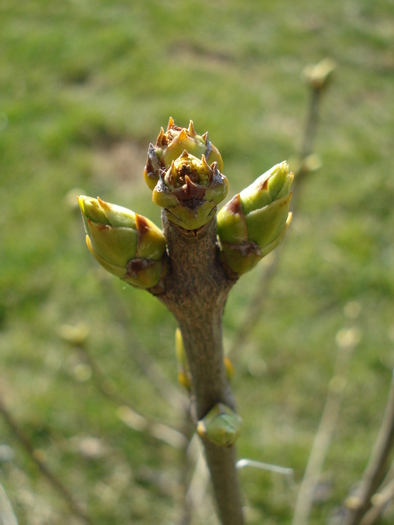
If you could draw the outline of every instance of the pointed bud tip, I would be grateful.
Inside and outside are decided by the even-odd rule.
[[[168,124],[167,128],[167,132],[168,131],[174,126],[174,120],[170,115]],[[164,133],[164,130],[163,131]]]
[[[104,210],[109,210],[111,209],[111,205],[105,201],[104,201],[97,196],[97,202],[98,202],[100,207]]]
[[[194,129],[193,121],[191,120],[190,119],[188,131],[189,134],[193,139],[196,135],[196,133]]]

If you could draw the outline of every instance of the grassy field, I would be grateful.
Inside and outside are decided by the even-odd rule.
[[[232,357],[235,366],[234,389],[244,427],[238,446],[241,457],[293,468],[299,486],[322,411],[344,328],[361,338],[351,358],[341,412],[323,472],[321,496],[314,507],[310,525],[325,524],[362,474],[380,423],[394,365],[394,180],[393,176],[394,120],[393,80],[394,8],[393,0],[307,1],[174,0],[114,1],[0,0],[0,8],[0,340],[0,395],[36,451],[82,504],[96,525],[177,524],[181,514],[182,494],[179,484],[182,452],[124,424],[125,410],[99,391],[86,351],[64,340],[64,325],[84,325],[89,331],[85,348],[107,377],[103,388],[108,395],[115,389],[141,414],[177,427],[183,417],[166,398],[167,382],[177,389],[174,349],[175,320],[156,299],[103,273],[86,248],[81,217],[74,205],[76,190],[125,206],[160,222],[160,211],[152,202],[142,176],[148,146],[171,115],[180,126],[193,119],[197,132],[209,131],[211,141],[221,150],[232,196],[273,165],[300,151],[309,92],[300,79],[304,66],[331,55],[338,64],[335,79],[323,101],[316,147],[324,166],[304,182],[294,219],[284,244],[278,270],[269,289],[264,313],[243,346]],[[21,525],[79,524],[24,451],[4,420],[0,418],[0,478]],[[297,490],[281,476],[247,468],[241,472],[249,525],[290,524]],[[265,264],[261,265],[235,285],[225,311],[225,340],[228,348],[241,326]],[[147,378],[143,356],[163,377],[162,383]],[[194,518],[193,525],[215,523],[206,504],[201,515]],[[382,525],[394,523],[394,508],[388,509]]]

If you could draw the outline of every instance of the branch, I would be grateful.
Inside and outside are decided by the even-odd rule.
[[[0,483],[0,525],[18,525],[18,523],[10,502],[4,489]]]
[[[343,521],[343,525],[359,525],[363,517],[370,507],[372,498],[382,481],[387,471],[387,462],[394,443],[394,375],[393,373],[389,395],[379,432],[367,466],[365,470],[358,490],[355,496],[350,497],[345,503],[347,507],[346,515]]]
[[[96,361],[84,345],[77,346],[79,351],[83,353],[92,371],[93,379],[100,393],[112,402],[119,406],[118,414],[124,423],[135,430],[146,433],[176,448],[186,448],[188,442],[185,436],[179,431],[153,419],[139,414],[130,401],[120,394],[113,388],[107,388],[109,382],[100,368]]]
[[[269,262],[266,262],[260,275],[259,281],[255,287],[255,292],[249,302],[246,312],[229,349],[228,354],[230,356],[238,352],[246,343],[255,326],[259,320],[264,309],[268,289],[276,272],[279,265],[281,250],[281,246],[270,254]],[[294,214],[297,207],[301,187],[304,181],[313,170],[308,165],[307,160],[313,152],[313,145],[317,130],[321,97],[322,93],[321,89],[316,90],[312,88],[310,91],[310,100],[301,150],[299,166],[295,173],[293,185],[293,195],[291,204],[291,208]]]
[[[222,317],[225,303],[229,292],[236,280],[228,278],[219,260],[216,236],[216,220],[212,220],[208,224],[197,230],[185,230],[169,222],[166,216],[166,211],[163,211],[162,218],[170,259],[170,270],[165,278],[164,293],[157,296],[176,317],[181,330],[192,378],[195,407],[195,420],[201,420],[217,403],[222,403],[234,409],[234,402],[230,387],[227,381],[223,363],[222,330]],[[236,471],[236,454],[234,446],[222,447],[204,439],[203,444],[221,520],[224,525],[243,525],[241,498]]]
[[[307,525],[313,502],[316,484],[318,483],[321,472],[336,424],[342,400],[346,382],[345,377],[349,360],[352,353],[359,340],[357,336],[349,330],[342,343],[339,347],[333,376],[330,382],[327,397],[318,430],[315,437],[297,499],[293,518],[292,525]]]
[[[94,523],[81,507],[81,505],[76,501],[71,493],[56,476],[35,453],[34,445],[32,443],[25,435],[8,410],[0,396],[0,412],[14,435],[30,458],[36,465],[45,478],[49,481],[50,484],[66,502],[70,511],[73,514],[87,525],[94,525]]]
[[[369,510],[364,516],[359,525],[373,525],[378,520],[385,509],[390,503],[394,498],[394,479],[390,479],[392,480],[378,493],[373,496],[371,500],[372,506]]]
[[[133,345],[130,353],[151,384],[156,390],[162,398],[167,400],[172,407],[178,412],[187,410],[187,403],[182,395],[167,378],[163,373],[161,369],[145,350],[138,345],[137,339],[131,327],[132,321],[124,302],[116,294],[113,286],[109,284],[107,280],[102,279],[101,284],[105,299],[110,305],[110,309],[113,314],[122,325],[128,333],[128,341],[133,341]]]

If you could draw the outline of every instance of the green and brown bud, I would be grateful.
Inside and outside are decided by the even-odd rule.
[[[197,428],[197,432],[202,438],[207,439],[217,445],[227,447],[233,445],[240,434],[242,424],[242,420],[231,408],[226,405],[219,403],[214,406],[203,419],[198,422]]]
[[[86,232],[86,241],[89,249],[99,263],[108,271],[134,286],[146,289],[155,286],[164,275],[166,268],[165,252],[166,246],[166,240],[161,230],[146,218],[127,209],[101,200],[79,195],[78,199]]]
[[[234,197],[219,213],[217,219],[222,258],[227,266],[237,274],[242,274],[250,270],[266,255],[281,243],[291,220],[291,214],[289,208],[291,198],[290,187],[293,177],[293,173],[289,173],[287,162],[282,162],[263,174],[252,184]]]
[[[152,199],[154,203],[166,209],[168,219],[173,223],[187,230],[194,230],[208,223],[216,215],[216,205],[224,199],[228,191],[228,182],[226,177],[220,173],[216,161],[209,165],[204,155],[199,159],[185,150],[178,158],[172,161],[170,166],[161,176],[152,193]]]
[[[228,182],[225,176],[221,174],[223,163],[219,152],[211,143],[208,138],[208,133],[197,135],[191,120],[188,128],[181,128],[175,125],[171,117],[166,132],[162,128],[155,146],[149,145],[148,158],[144,173],[145,180],[152,191],[152,198],[155,203],[166,210],[169,221],[187,230],[195,230],[208,223],[216,215],[216,205],[226,197],[228,190]]]
[[[220,154],[216,147],[209,141],[208,132],[203,135],[198,135],[195,131],[191,120],[188,128],[182,128],[175,125],[174,120],[170,117],[166,133],[162,127],[156,142],[156,145],[150,144],[148,151],[148,159],[144,171],[144,177],[147,184],[152,191],[155,187],[163,171],[165,172],[171,165],[172,161],[176,160],[184,151],[200,159],[204,155],[209,165],[216,161],[219,172],[223,170],[223,162]]]

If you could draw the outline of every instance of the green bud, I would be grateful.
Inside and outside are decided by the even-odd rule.
[[[306,84],[308,84],[313,90],[318,91],[322,90],[327,87],[333,76],[334,71],[336,67],[336,63],[333,59],[328,57],[324,59],[320,62],[314,65],[309,65],[304,68],[303,74],[303,78]]]
[[[242,424],[242,419],[229,407],[221,403],[214,406],[203,419],[198,422],[197,428],[197,432],[202,438],[207,439],[217,445],[227,447],[233,445],[238,437],[239,436]]]
[[[166,241],[162,232],[150,220],[127,209],[101,200],[79,195],[78,199],[87,236],[86,241],[89,249],[96,259],[106,270],[138,288],[150,288],[156,285],[162,277],[166,269],[165,256]]]
[[[250,270],[266,255],[281,243],[291,220],[291,214],[289,208],[291,198],[290,187],[294,175],[289,172],[287,162],[282,162],[263,174],[252,184],[234,197],[218,214],[217,219],[222,258],[226,265],[235,273],[242,274]]]
[[[209,165],[216,161],[219,172],[223,170],[223,162],[220,154],[216,147],[209,141],[208,133],[202,135],[197,135],[194,129],[192,120],[189,124],[189,128],[182,128],[175,125],[174,121],[171,116],[165,133],[162,127],[157,140],[156,145],[150,144],[148,151],[148,157],[144,172],[144,177],[147,184],[152,191],[160,179],[161,172],[167,170],[171,165],[172,161],[176,160],[185,150],[190,154],[200,159],[204,155]]]
[[[178,381],[182,387],[184,387],[187,391],[191,391],[191,377],[185,349],[181,332],[177,327],[175,335],[175,341],[176,355],[178,367]]]
[[[209,165],[203,154],[201,160],[184,150],[178,158],[172,161],[170,167],[164,172],[160,174],[160,178],[155,187],[152,194],[152,199],[154,203],[166,209],[168,219],[173,223],[187,230],[194,230],[208,223],[216,215],[216,205],[224,199],[228,191],[228,182],[226,177],[219,172],[216,161]]]
[[[229,381],[233,378],[234,374],[234,366],[231,360],[226,356],[225,356],[223,360],[226,373],[226,376]]]

